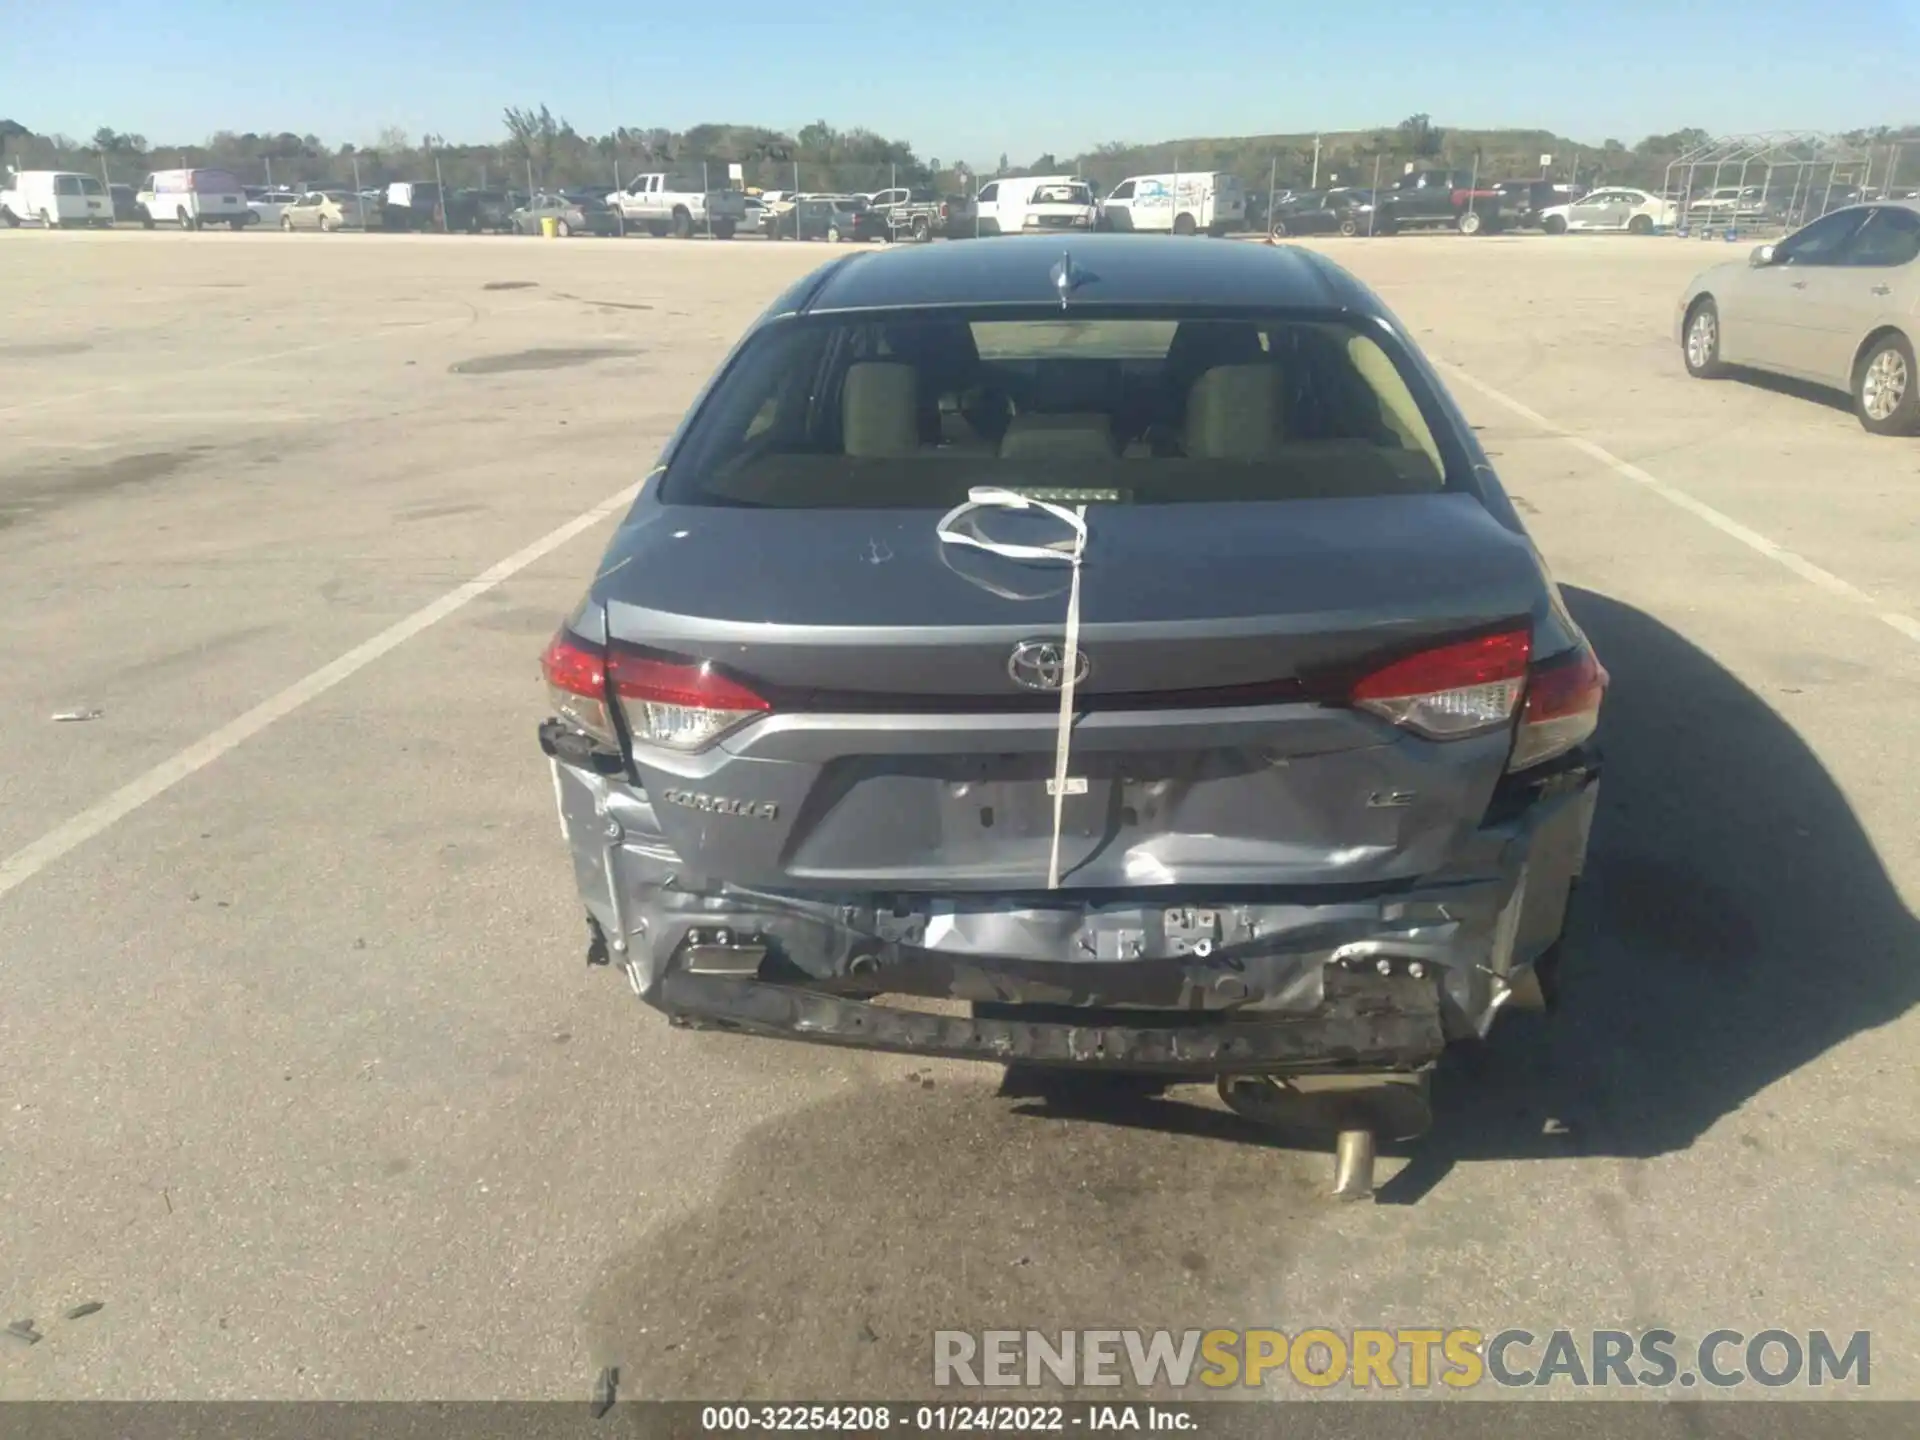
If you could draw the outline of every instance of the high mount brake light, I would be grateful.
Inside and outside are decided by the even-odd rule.
[[[1585,645],[1532,666],[1519,728],[1508,768],[1511,772],[1525,769],[1567,752],[1594,734],[1609,677],[1592,650]]]
[[[715,671],[709,663],[667,660],[616,653],[610,659],[608,669],[612,691],[635,741],[681,751],[698,751],[752,717],[772,710],[768,701],[749,688]]]
[[[1531,643],[1531,630],[1520,628],[1438,646],[1406,656],[1366,675],[1353,685],[1349,698],[1354,705],[1431,740],[1447,740],[1486,732],[1510,724],[1525,686]]]

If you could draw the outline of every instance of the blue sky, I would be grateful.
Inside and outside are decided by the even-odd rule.
[[[990,164],[1004,151],[1018,164],[1048,150],[1068,155],[1098,142],[1366,127],[1426,111],[1442,126],[1539,125],[1589,143],[1698,125],[1711,130],[1826,129],[1920,122],[1920,2],[1877,7],[1870,25],[1780,0],[1620,0],[1583,4],[1432,0],[1422,6],[1361,0],[1309,6],[1285,0],[1192,0],[1153,5],[1123,0],[782,0],[726,0],[711,6],[607,0],[334,0],[284,6],[249,0],[0,0],[0,112],[38,131],[87,136],[103,124],[161,143],[197,140],[217,129],[292,131],[366,144],[386,125],[473,142],[498,134],[502,105],[546,103],[583,130],[730,120],[792,130],[817,117],[908,139],[922,156]]]

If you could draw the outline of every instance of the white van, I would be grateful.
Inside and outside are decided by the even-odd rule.
[[[1086,231],[1093,229],[1099,212],[1090,183],[1080,177],[1059,175],[1011,177],[991,181],[982,186],[976,197],[978,232],[981,236],[1073,230]]]
[[[100,178],[76,172],[44,171],[21,171],[10,174],[5,190],[0,190],[0,222],[11,229],[25,221],[36,221],[50,228],[73,226],[112,226],[113,220],[111,197]]]
[[[222,222],[237,231],[258,220],[247,205],[246,192],[231,171],[215,169],[181,169],[151,173],[143,181],[136,199],[137,214],[143,227],[151,229],[158,223],[172,223],[193,231]]]
[[[1239,178],[1223,172],[1179,172],[1125,178],[1102,205],[1102,225],[1111,230],[1191,235],[1203,231],[1215,237],[1245,227],[1246,197]]]

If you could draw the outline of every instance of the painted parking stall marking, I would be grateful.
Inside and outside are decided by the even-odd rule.
[[[1482,381],[1456,365],[1436,360],[1434,364],[1456,383],[1462,384],[1547,432],[1583,454],[1596,461],[1828,593],[1871,610],[1876,618],[1912,641],[1920,642],[1920,621],[1899,611],[1885,610],[1874,596],[1637,466],[1617,456],[1600,445],[1573,432],[1511,396]]]

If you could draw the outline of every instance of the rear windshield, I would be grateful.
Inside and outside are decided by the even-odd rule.
[[[1049,184],[1036,187],[1032,194],[1030,203],[1048,204],[1091,205],[1093,201],[1089,187],[1083,184]]]
[[[230,172],[210,169],[194,171],[190,178],[190,185],[193,190],[200,193],[238,194],[242,191],[236,177]]]
[[[813,317],[775,323],[752,338],[694,418],[663,479],[662,499],[675,503],[791,508],[940,508],[958,504],[975,486],[990,485],[1117,503],[1157,504],[1346,497],[1438,492],[1446,487],[1446,465],[1433,433],[1440,410],[1423,379],[1388,335],[1340,315],[1278,318],[1000,311]]]

